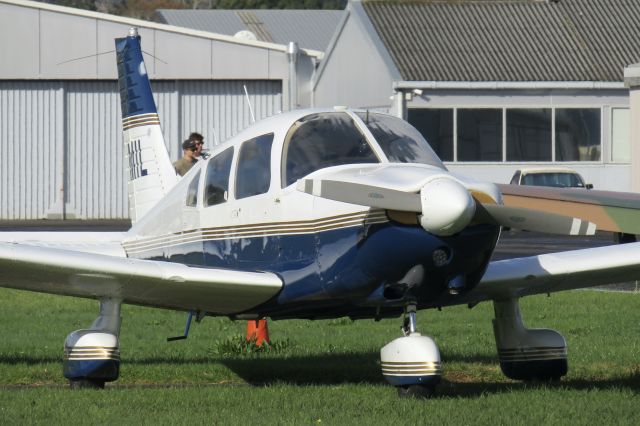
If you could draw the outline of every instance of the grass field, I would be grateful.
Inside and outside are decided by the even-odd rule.
[[[398,399],[395,390],[384,382],[379,369],[379,349],[399,335],[400,319],[356,322],[346,320],[269,322],[273,350],[259,353],[243,351],[239,343],[247,323],[209,317],[194,325],[188,340],[166,344],[165,338],[182,333],[186,314],[129,306],[123,306],[121,379],[103,391],[69,391],[61,374],[64,337],[71,331],[89,326],[97,314],[98,302],[0,289],[0,424],[104,424],[109,423],[144,424],[454,424],[640,424],[640,294],[579,291],[524,299],[521,304],[524,319],[528,327],[550,327],[562,332],[569,344],[569,374],[558,384],[525,384],[507,379],[499,371],[491,323],[493,313],[491,304],[482,304],[471,310],[461,307],[419,312],[419,330],[434,337],[441,350],[446,374],[435,399],[425,401]]]

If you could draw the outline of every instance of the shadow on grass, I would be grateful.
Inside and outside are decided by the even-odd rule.
[[[382,385],[386,383],[380,371],[379,353],[375,351],[358,353],[334,353],[304,357],[300,356],[293,357],[268,355],[229,357],[195,356],[170,358],[164,357],[151,357],[123,360],[124,364],[145,366],[168,364],[178,366],[220,364],[230,369],[249,385],[260,386],[275,384],[286,384],[296,386],[354,384],[367,384]],[[447,372],[445,367],[445,375],[437,390],[437,397],[442,398],[458,397],[473,398],[490,394],[548,389],[587,390],[627,389],[640,394],[640,371],[636,371],[624,376],[591,380],[576,378],[566,378],[557,382],[527,382],[485,380],[474,373]],[[34,365],[46,363],[62,363],[61,357],[41,356],[30,356],[23,354],[0,355],[0,364],[21,364]],[[490,356],[463,356],[459,354],[447,354],[446,361],[475,362],[497,367],[497,360]]]
[[[50,363],[60,363],[64,360],[62,354],[56,357],[54,356],[38,356],[22,354],[11,354],[7,355],[0,355],[0,365],[4,364],[11,365],[25,364],[28,365],[34,365]]]
[[[497,354],[463,354],[455,352],[449,352],[441,351],[441,358],[445,364],[452,362],[462,362],[484,364],[492,366],[498,365],[498,358]]]
[[[308,357],[257,359],[241,358],[222,359],[218,360],[249,384],[259,386],[280,383],[302,386],[311,385],[356,384],[363,383],[381,385],[387,383],[381,375],[378,352],[352,354],[350,353]],[[483,395],[519,391],[524,392],[539,389],[567,389],[571,390],[610,389],[628,389],[640,394],[640,372],[618,377],[593,380],[581,379],[565,379],[554,382],[526,382],[512,381],[506,378],[502,381],[486,381],[471,373],[467,376],[462,377],[454,373],[448,379],[445,371],[445,376],[437,390],[438,397],[456,397],[475,398]],[[473,362],[487,364],[493,367],[498,367],[497,357],[487,356],[465,356],[459,355],[445,358],[450,361]]]
[[[515,381],[497,382],[452,382],[445,379],[440,384],[437,389],[437,397],[443,398],[454,397],[473,398],[490,394],[498,394],[508,392],[527,392],[545,389],[572,390],[593,390],[628,389],[636,393],[640,393],[640,374],[632,374],[627,376],[608,379],[589,380],[583,379],[564,379],[559,381],[549,382],[519,382]]]
[[[353,383],[361,383],[380,384],[384,383],[379,364],[379,352],[369,353],[336,353],[323,355],[304,357],[260,358],[225,358],[218,360],[248,383],[256,385],[265,385],[275,383],[287,383],[297,385],[323,385]]]

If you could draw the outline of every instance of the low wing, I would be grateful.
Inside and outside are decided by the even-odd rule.
[[[619,192],[590,190],[571,188],[558,188],[497,184],[503,196],[503,201],[505,206],[541,211],[571,216],[595,223],[598,230],[634,234],[640,234],[640,194]]]
[[[22,244],[32,246],[46,247],[91,253],[120,257],[127,257],[122,245],[122,240],[128,235],[124,232],[68,232],[52,231],[34,232],[30,231],[28,232],[0,232],[0,243],[11,243]]]
[[[283,282],[275,275],[270,273],[191,267],[181,264],[159,261],[142,260],[54,248],[12,243],[0,243],[0,286],[47,293],[92,298],[116,298],[128,303],[182,310],[197,310],[219,314],[231,314],[245,311],[266,301],[279,292]]]
[[[492,262],[477,287],[458,298],[452,298],[450,305],[457,304],[475,303],[488,300],[499,300],[580,288],[640,280],[640,243],[631,243],[533,256]]]

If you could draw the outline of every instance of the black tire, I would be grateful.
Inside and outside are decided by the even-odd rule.
[[[432,398],[435,394],[435,386],[417,385],[409,385],[407,386],[398,386],[397,389],[399,397],[404,398],[408,398],[427,399]]]
[[[101,380],[91,379],[81,379],[77,380],[69,380],[70,388],[75,390],[76,389],[104,389],[105,385],[105,381]]]

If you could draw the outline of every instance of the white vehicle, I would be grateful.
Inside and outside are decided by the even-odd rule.
[[[119,377],[121,304],[128,303],[189,312],[191,317],[227,316],[233,319],[290,318],[312,319],[348,316],[357,320],[404,316],[403,335],[381,349],[382,375],[403,395],[431,395],[442,374],[440,354],[434,340],[417,332],[415,310],[492,301],[495,309],[494,330],[501,368],[508,377],[522,380],[559,378],[567,373],[567,345],[562,335],[554,330],[525,328],[518,308],[522,296],[640,279],[640,244],[631,244],[489,262],[503,226],[564,234],[593,234],[597,225],[592,220],[505,205],[500,187],[449,172],[419,133],[407,123],[389,115],[337,108],[293,111],[260,121],[215,149],[180,179],[176,176],[165,147],[136,30],[116,42],[132,229],[125,233],[0,233],[0,286],[100,300],[100,313],[90,327],[70,333],[65,342],[64,373],[73,387],[101,387]]]
[[[580,174],[573,170],[568,168],[552,167],[546,168],[524,168],[516,171],[509,184],[520,185],[541,186],[567,188],[577,188],[592,189],[594,185],[586,183]]]

